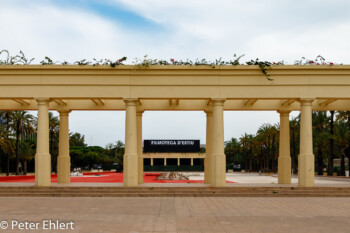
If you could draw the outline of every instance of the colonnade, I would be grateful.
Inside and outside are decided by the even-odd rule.
[[[38,104],[37,139],[37,148],[35,156],[35,186],[51,186],[51,156],[49,152],[49,102],[50,102],[49,98],[35,98]],[[59,129],[59,154],[57,160],[57,183],[70,183],[70,166],[69,143],[69,110],[63,110],[59,112],[60,116]]]
[[[206,116],[206,156],[204,162],[204,183],[214,187],[226,186],[226,159],[224,151],[224,121],[223,116],[225,99],[211,99],[207,109],[205,110]],[[134,98],[124,99],[126,112],[125,133],[125,150],[123,166],[123,171],[124,179],[123,184],[127,187],[136,186],[143,183],[143,166],[142,143],[142,117],[143,111],[138,110],[138,99]],[[35,186],[51,186],[51,157],[49,153],[49,119],[48,115],[49,107],[49,98],[36,98],[38,106],[38,118],[37,149],[35,157]],[[300,131],[300,147],[298,176],[299,182],[299,186],[309,187],[314,185],[314,157],[312,148],[312,99],[300,99],[301,108]],[[289,115],[290,111],[281,109],[278,111],[280,115],[280,142],[278,164],[278,184],[291,184],[291,164],[289,138]],[[57,183],[70,183],[70,177],[69,136],[69,110],[59,110],[60,115],[59,148],[59,154],[57,164]]]

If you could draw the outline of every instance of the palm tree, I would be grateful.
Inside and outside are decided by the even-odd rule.
[[[235,138],[231,138],[231,140],[225,142],[225,148],[226,160],[227,163],[230,164],[238,160],[241,160],[236,156],[239,155],[239,151],[240,147],[238,140]]]
[[[252,153],[255,158],[256,158],[256,170],[262,171],[263,169],[263,155],[264,139],[262,135],[260,134],[258,134],[252,138]]]
[[[116,160],[118,164],[117,170],[120,171],[122,171],[123,167],[123,157],[125,149],[125,145],[122,141],[118,140],[115,144],[116,151],[116,155],[117,159]]]
[[[247,170],[251,171],[252,170],[252,166],[251,159],[252,156],[250,156],[249,163],[249,169],[248,170],[247,160],[247,155],[249,152],[249,143],[250,145],[252,135],[249,135],[246,133],[240,137],[239,140],[239,144],[240,144],[242,149],[242,153],[243,161],[245,166],[245,170]]]
[[[297,161],[297,154],[299,142],[300,123],[299,118],[300,120],[300,113],[299,116],[295,118],[292,118],[292,120],[290,120],[290,135],[291,144],[290,142],[291,150],[291,156],[292,172],[293,174],[297,174],[298,170]]]
[[[52,112],[49,112],[49,126],[50,144],[50,150],[52,165],[52,171],[56,171],[57,158],[58,154],[58,140],[59,124],[59,120],[58,116],[54,116]]]
[[[341,111],[337,112],[336,120],[339,121],[346,121],[347,123],[347,131],[349,135],[350,133],[350,111]],[[349,145],[350,147],[350,136],[346,138],[349,140],[346,143],[345,154],[348,158],[348,168],[350,168],[350,150]]]
[[[275,153],[277,144],[278,132],[279,125],[272,126],[271,124],[264,124],[257,130],[257,135],[260,135],[261,138],[263,138],[263,144],[262,146],[264,150],[263,154],[265,159],[265,169],[268,170],[270,169],[270,159],[272,162],[271,167],[274,172],[277,170],[277,166],[276,161],[277,163],[277,157],[276,159],[277,154]]]
[[[335,126],[336,136],[336,140],[339,145],[340,149],[341,161],[341,165],[340,174],[341,176],[345,176],[345,149],[348,145],[350,134],[349,136],[348,126],[347,122],[339,121],[337,121]]]
[[[262,124],[264,125],[260,126],[257,132],[257,136],[259,136],[264,139],[263,140],[262,148],[264,151],[262,154],[264,158],[264,170],[269,170],[269,159],[270,149],[271,139],[270,128],[272,127],[271,124]]]
[[[4,123],[5,121],[5,126],[3,134],[4,138],[8,143],[8,144],[11,149],[12,150],[6,150],[5,154],[6,160],[6,175],[9,176],[10,165],[10,152],[13,152],[12,142],[9,140],[10,128],[11,123],[10,120],[10,112],[8,111],[0,111],[0,118],[1,118]]]
[[[339,121],[347,121],[347,122],[350,126],[350,111],[341,111],[337,112],[336,120]]]
[[[327,175],[329,176],[333,176],[333,168],[334,150],[334,111],[330,111],[331,116],[330,117],[330,140],[329,138],[330,145],[330,151],[328,159],[328,164]]]
[[[278,156],[279,152],[277,148],[278,148],[279,144],[279,133],[280,127],[279,123],[278,123],[271,127],[270,132],[272,136],[271,150],[272,154],[272,170],[275,174],[277,172],[277,168]]]
[[[251,134],[245,134],[247,147],[247,152],[249,160],[249,171],[253,171],[254,169],[254,164],[256,164],[255,160],[254,162],[253,147],[253,140],[254,136]]]
[[[15,144],[16,164],[16,175],[19,175],[19,153],[20,149],[19,146],[22,134],[30,133],[34,132],[33,121],[34,117],[26,111],[14,111],[10,113],[11,123],[12,130],[14,130],[16,142]]]
[[[318,175],[323,175],[323,163],[324,159],[323,158],[324,151],[324,147],[327,142],[329,138],[329,134],[327,130],[327,125],[329,118],[326,113],[326,112],[321,111],[319,112],[314,112],[312,113],[313,133],[313,139],[316,152],[317,168]]]
[[[8,133],[1,124],[0,126],[0,147],[3,152],[7,154],[12,151],[13,151],[12,144],[11,142],[8,138]]]
[[[20,151],[20,156],[23,161],[23,174],[26,175],[27,173],[27,161],[33,159],[35,154],[34,144],[28,141],[24,141],[26,142],[21,142],[20,145],[21,150]]]

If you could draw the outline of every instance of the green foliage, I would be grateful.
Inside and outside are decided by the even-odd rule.
[[[180,60],[170,59],[170,62],[165,60],[154,59],[148,58],[148,54],[144,56],[143,59],[135,58],[136,59],[131,63],[141,68],[148,68],[154,65],[175,65],[179,66],[184,65],[195,66],[202,65],[209,66],[215,69],[217,66],[230,65],[236,66],[237,65],[255,65],[259,67],[261,71],[267,79],[267,80],[271,81],[273,80],[270,76],[267,71],[276,65],[283,65],[286,63],[284,61],[274,62],[264,61],[260,61],[258,58],[254,60],[250,60],[243,63],[240,62],[241,58],[245,56],[245,54],[238,56],[234,53],[233,60],[227,61],[223,61],[222,58],[217,59],[214,61],[209,61],[205,59],[196,59],[194,62],[188,59],[184,61]],[[91,65],[95,66],[102,65],[108,65],[114,67],[125,64],[123,62],[127,60],[127,57],[123,57],[118,59],[114,62],[109,59],[99,59],[94,58],[92,62],[85,59],[80,60],[73,63],[72,64],[66,61],[61,62],[57,61],[55,62],[47,56],[44,57],[46,58],[39,63],[45,65]],[[19,55],[11,56],[7,50],[2,50],[0,53],[0,65],[26,65],[30,64],[35,58],[27,59],[21,50]],[[334,65],[334,62],[327,62],[320,54],[315,60],[311,60],[304,57],[300,60],[295,61],[294,65]],[[1,59],[1,54],[5,55],[5,58]]]
[[[71,147],[86,147],[85,140],[85,136],[80,134],[81,133],[75,132],[77,133],[70,133],[69,138],[69,142]]]
[[[114,163],[118,163],[118,169],[121,170],[123,163],[124,145],[120,140],[114,144],[111,143],[106,146],[106,149],[99,146],[88,146],[80,144],[79,146],[74,146],[70,147],[70,154],[72,162],[72,168],[76,167],[80,167],[89,169],[95,164],[101,165],[105,169],[111,169]],[[83,136],[79,134],[79,138],[83,138]],[[72,139],[75,140],[74,136]]]
[[[301,60],[299,60],[295,61],[294,65],[334,65],[334,63],[332,62],[326,62],[326,59],[320,55],[318,55],[313,61],[311,58],[311,60],[304,57],[303,56]],[[342,65],[341,63],[340,65]]]
[[[259,61],[258,57],[256,60],[252,60],[245,63],[248,65],[258,65],[260,68],[262,72],[268,80],[273,81],[273,79],[271,79],[269,74],[267,72],[268,67],[270,69],[271,69],[272,63],[267,61]]]
[[[27,65],[31,64],[31,63],[34,59],[35,58],[29,59],[28,60],[22,51],[21,50],[19,55],[11,56],[8,50],[3,50],[1,51],[0,52],[0,65]],[[6,57],[1,59],[2,56],[4,56]]]
[[[243,170],[256,171],[262,170],[265,171],[273,171],[277,163],[279,143],[279,125],[263,124],[254,135],[245,134],[241,136],[239,140],[233,138],[225,143],[225,153],[228,166],[234,163],[241,164]],[[350,112],[337,112],[335,126],[334,135],[330,135],[330,118],[327,112],[318,111],[312,113],[314,153],[316,160],[316,170],[323,173],[323,168],[325,168],[331,152],[330,145],[330,139],[333,139],[335,147],[334,150],[335,158],[340,159],[342,165],[339,167],[340,175],[342,170],[346,170],[346,165],[344,161],[346,157],[350,158]],[[297,173],[297,158],[299,153],[300,125],[300,116],[290,120],[290,143],[293,174]]]

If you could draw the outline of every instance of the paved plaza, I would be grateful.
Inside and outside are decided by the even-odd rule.
[[[80,232],[84,233],[113,232],[143,233],[150,232],[197,233],[208,232],[266,233],[303,232],[308,233],[349,232],[350,224],[350,198],[289,198],[285,197],[279,198],[229,198],[211,197],[207,198],[191,197],[156,198],[53,198],[12,198],[0,198],[0,221],[9,221],[9,228],[0,232]],[[73,222],[74,231],[70,229],[61,231],[53,230],[42,230],[42,220],[50,220],[64,222]],[[39,230],[10,230],[12,220],[19,222],[39,222]]]
[[[91,197],[0,197],[0,232],[98,232],[134,232],[161,232],[194,233],[211,232],[264,233],[301,232],[310,233],[315,232],[319,233],[326,232],[350,232],[350,198],[290,197],[156,197],[117,197],[113,198],[107,197],[96,198]],[[270,175],[254,173],[244,173],[236,172],[227,174],[226,180],[237,183],[228,183],[227,186],[252,186],[256,187],[277,186],[297,186],[297,177],[292,177],[292,185],[278,185],[276,175]],[[350,187],[350,179],[337,177],[315,177],[315,186],[329,186]],[[73,223],[74,229],[58,230],[43,228],[45,220],[59,221],[61,223]],[[147,183],[139,186],[190,187],[202,187],[207,185],[198,183],[164,184]],[[68,185],[62,185],[53,182],[51,186],[122,186],[122,183],[72,183]],[[17,225],[12,229],[14,222],[26,224],[24,222],[37,224],[38,228],[34,230],[20,230]],[[192,180],[203,180],[203,173],[193,172],[188,174]],[[33,186],[33,183],[1,183],[0,186]],[[3,230],[3,221],[8,221],[8,229]]]

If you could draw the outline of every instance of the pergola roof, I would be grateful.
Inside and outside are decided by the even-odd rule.
[[[210,99],[225,99],[224,110],[300,110],[299,99],[313,99],[313,110],[350,110],[350,65],[316,65],[308,66],[282,65],[274,66],[267,71],[272,81],[267,80],[258,66],[217,66],[213,68],[209,66],[152,66],[148,67],[123,65],[113,68],[109,66],[47,65],[16,65],[12,66],[0,66],[0,105],[2,110],[37,110],[37,104],[35,98],[43,97],[52,99],[49,106],[51,110],[67,109],[72,110],[125,110],[125,104],[123,99],[138,99],[138,110],[206,110],[210,105]]]

